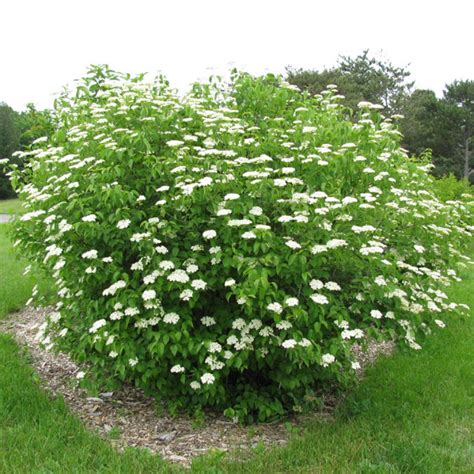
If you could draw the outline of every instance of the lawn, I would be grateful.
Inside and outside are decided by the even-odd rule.
[[[225,458],[215,453],[195,460],[192,471],[202,473],[235,472],[268,472],[405,473],[465,473],[474,471],[474,317],[461,321],[448,321],[447,329],[437,331],[425,344],[421,352],[402,350],[392,357],[380,359],[363,380],[341,404],[333,420],[309,423],[303,433],[294,433],[287,447],[270,449],[257,448],[254,453]],[[127,473],[176,472],[180,469],[142,451],[131,449],[123,453],[116,452],[110,444],[84,429],[79,421],[71,415],[61,399],[51,397],[40,388],[37,377],[28,365],[28,355],[16,345],[9,336],[0,335],[0,472],[25,473]],[[0,318],[20,307],[28,297],[35,280],[35,276],[21,277],[23,262],[15,259],[6,237],[7,224],[2,224],[0,230]],[[457,300],[474,306],[474,271],[470,271],[464,281],[450,290]]]
[[[18,199],[10,199],[6,200],[0,200],[0,214],[17,214],[21,212],[22,212],[21,201]]]

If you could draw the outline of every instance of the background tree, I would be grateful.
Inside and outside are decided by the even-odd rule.
[[[17,124],[17,113],[5,103],[0,103],[0,158],[10,158],[13,152],[18,149],[20,137],[20,131]],[[6,199],[15,195],[10,185],[8,178],[4,173],[0,172],[0,199]]]
[[[391,62],[387,60],[369,56],[369,51],[365,50],[356,57],[340,56],[336,67],[319,71],[287,68],[287,80],[301,89],[306,90],[313,94],[319,93],[330,84],[337,84],[339,92],[345,96],[345,104],[354,110],[360,101],[368,101],[384,105],[384,113],[391,114],[401,112],[402,104],[405,97],[409,95],[413,83],[407,80],[411,73],[406,68],[394,66]]]
[[[451,84],[447,85],[442,98],[438,99],[433,91],[427,90],[417,90],[404,100],[403,111],[405,117],[401,123],[401,130],[404,136],[403,142],[405,147],[413,154],[419,155],[427,149],[431,150],[433,162],[435,166],[434,172],[437,176],[453,173],[459,178],[474,180],[472,153],[472,135],[474,127],[474,81],[455,81]]]
[[[444,93],[443,103],[446,115],[454,126],[454,138],[456,142],[453,151],[453,158],[462,164],[462,177],[467,178],[474,174],[474,164],[472,160],[472,149],[471,145],[474,128],[474,81],[470,80],[464,81],[455,81],[451,84],[446,86]]]
[[[0,158],[12,158],[13,152],[27,148],[33,141],[42,136],[48,136],[52,131],[54,126],[50,110],[45,110],[41,111],[37,110],[33,104],[28,104],[25,111],[18,113],[5,103],[0,103]],[[6,199],[16,196],[10,184],[8,177],[2,172],[0,172],[0,199]],[[20,159],[14,158],[17,163],[21,165]]]

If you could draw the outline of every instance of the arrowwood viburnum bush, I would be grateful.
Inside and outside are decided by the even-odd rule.
[[[350,347],[371,338],[399,338],[418,350],[423,335],[466,307],[448,301],[444,288],[458,278],[458,267],[472,262],[461,252],[472,234],[473,196],[465,195],[462,200],[442,202],[434,194],[428,163],[409,158],[400,145],[400,135],[392,119],[382,117],[376,105],[362,102],[354,113],[340,105],[342,98],[331,86],[316,97],[303,93],[273,75],[257,78],[233,71],[230,82],[215,79],[194,86],[188,94],[180,97],[162,77],[150,83],[97,65],[71,92],[64,92],[55,102],[56,133],[35,142],[29,151],[18,153],[26,166],[10,170],[11,178],[28,211],[16,221],[14,231],[20,251],[52,274],[57,288],[57,304],[39,333],[44,345],[65,351],[88,368],[79,376],[128,381],[166,400],[173,409],[214,407],[239,420],[265,420],[290,410],[301,410],[325,384],[352,379],[358,366]]]

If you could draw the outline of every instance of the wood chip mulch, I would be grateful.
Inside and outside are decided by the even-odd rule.
[[[330,396],[324,397],[324,408],[311,416],[295,416],[283,421],[272,423],[262,423],[248,427],[235,424],[219,414],[207,414],[202,426],[196,426],[192,419],[184,416],[172,417],[164,413],[157,413],[155,399],[146,396],[139,390],[133,387],[126,386],[115,392],[104,392],[95,398],[77,386],[76,375],[81,369],[64,354],[57,354],[43,349],[35,338],[39,326],[48,314],[49,308],[34,308],[29,306],[18,312],[11,315],[9,319],[0,322],[0,331],[12,334],[19,344],[28,348],[32,366],[40,376],[41,383],[53,397],[62,396],[72,412],[81,419],[87,428],[94,431],[120,449],[131,447],[147,448],[170,461],[189,466],[193,457],[203,454],[210,449],[238,452],[240,457],[262,442],[265,446],[285,444],[289,437],[288,420],[296,430],[311,419],[331,416],[337,400]],[[361,375],[365,366],[374,361],[379,354],[392,353],[394,343],[372,343],[366,352],[358,350],[357,357],[362,366]]]

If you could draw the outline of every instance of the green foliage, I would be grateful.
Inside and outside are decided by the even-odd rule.
[[[472,187],[466,179],[458,179],[453,175],[452,174],[438,179],[434,179],[433,184],[433,189],[438,199],[439,199],[443,202],[457,200],[462,201],[472,194]]]
[[[400,135],[391,121],[383,119],[373,104],[365,102],[353,118],[332,87],[314,98],[272,75],[258,78],[235,72],[230,83],[195,84],[191,92],[181,99],[162,78],[150,83],[96,66],[72,94],[64,94],[57,102],[54,120],[59,126],[49,139],[36,139],[31,150],[17,155],[28,164],[22,169],[13,166],[13,182],[28,211],[14,223],[19,249],[53,276],[58,296],[57,306],[42,329],[43,344],[69,352],[75,360],[86,363],[90,377],[131,382],[168,401],[170,412],[213,407],[240,421],[270,420],[290,410],[305,410],[322,386],[353,380],[357,366],[350,348],[366,337],[400,338],[417,350],[430,328],[444,325],[439,312],[458,314],[466,308],[449,302],[442,288],[457,278],[456,265],[470,260],[460,254],[472,229],[472,199],[443,203],[433,194],[428,164],[410,159],[400,147]]]
[[[474,371],[474,349],[471,341],[474,336],[474,309],[470,317],[460,321],[451,320],[446,328],[426,343],[423,351],[416,356],[401,350],[392,357],[379,359],[375,367],[369,369],[360,385],[342,402],[335,417],[318,417],[305,423],[301,434],[291,427],[293,434],[287,446],[263,449],[259,443],[253,451],[240,451],[224,456],[221,451],[214,451],[194,460],[191,472],[267,472],[270,465],[275,472],[366,472],[369,465],[377,471],[413,471],[417,465],[427,472],[470,472],[474,470],[471,429],[474,422],[471,375]],[[125,472],[183,472],[178,467],[169,464],[143,450],[129,449],[120,453],[96,435],[87,431],[79,421],[73,417],[61,399],[54,399],[42,389],[24,354],[7,335],[0,335],[0,437],[1,441],[0,472],[50,472],[54,473]],[[450,294],[474,308],[473,277],[472,270],[466,280],[450,288]],[[15,265],[10,243],[2,239],[0,250],[9,257],[2,261],[2,267]],[[15,294],[19,299],[10,299],[12,307],[19,307],[25,302],[23,295]],[[18,274],[15,278],[15,286],[33,285]],[[9,292],[0,295],[0,302],[6,296]],[[0,275],[1,282],[8,274]]]

